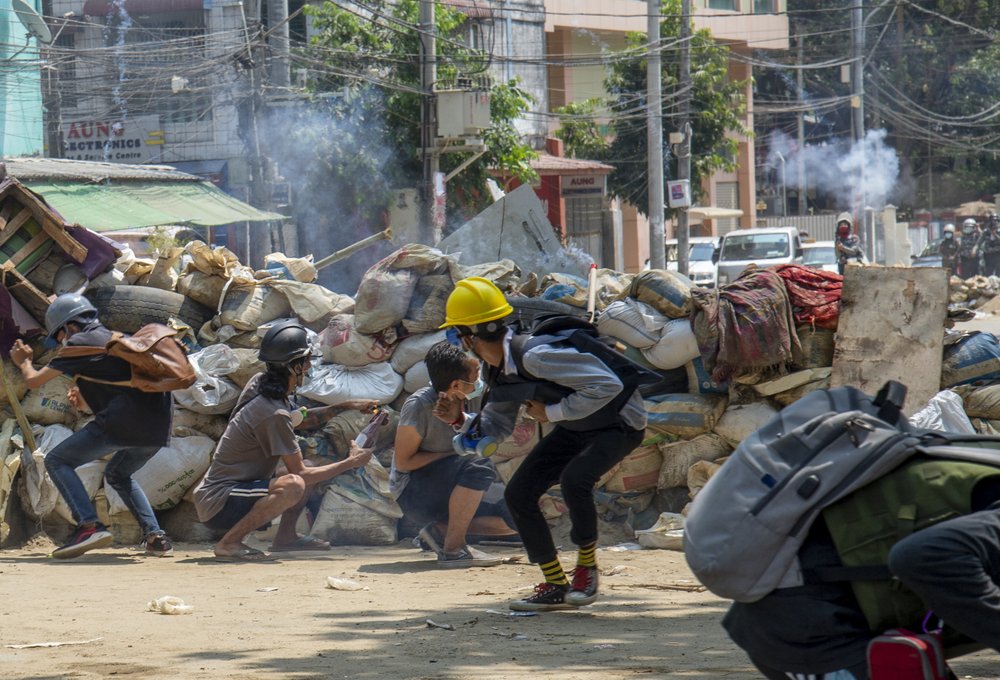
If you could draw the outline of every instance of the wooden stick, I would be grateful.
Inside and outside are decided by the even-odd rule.
[[[5,369],[7,362],[6,360],[0,360],[0,381],[2,381],[4,389],[13,412],[21,429],[25,444],[31,452],[35,451],[37,447],[30,424],[27,419],[15,394],[6,377],[6,373]]]

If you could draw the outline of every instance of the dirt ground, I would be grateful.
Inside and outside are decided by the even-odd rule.
[[[719,624],[727,603],[705,592],[689,592],[696,585],[679,552],[599,550],[603,597],[589,608],[517,618],[509,616],[507,601],[525,595],[538,577],[535,566],[516,562],[486,569],[443,571],[435,568],[433,557],[405,543],[385,548],[336,548],[329,553],[295,553],[275,563],[223,564],[212,561],[208,545],[180,544],[171,558],[148,558],[126,547],[91,552],[76,560],[58,561],[47,557],[53,544],[36,538],[24,548],[0,553],[0,677],[38,680],[62,678],[494,678],[758,678],[744,655],[727,640]],[[960,679],[1000,678],[1000,654],[980,653],[953,663]],[[190,615],[170,616],[146,611],[148,602],[163,595],[178,596],[195,610]],[[328,576],[351,579],[366,588],[353,592],[326,588]],[[9,645],[82,642],[87,644],[16,649]],[[499,554],[517,556],[513,549],[492,549]],[[453,630],[428,625],[429,620]]]

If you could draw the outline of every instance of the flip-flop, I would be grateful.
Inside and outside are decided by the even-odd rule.
[[[315,537],[306,535],[298,537],[292,544],[280,546],[271,544],[270,552],[316,551],[327,551],[331,549],[331,543]]]
[[[275,557],[259,550],[251,548],[246,548],[230,555],[215,555],[215,560],[221,562],[255,562],[272,561],[276,559]]]

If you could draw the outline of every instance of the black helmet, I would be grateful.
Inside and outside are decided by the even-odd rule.
[[[89,323],[97,320],[97,310],[87,298],[77,293],[69,293],[58,296],[51,302],[45,314],[45,326],[48,334],[44,341],[46,345],[53,346],[56,341],[55,335],[70,322],[77,321],[84,323]]]
[[[269,329],[261,342],[259,353],[259,360],[269,364],[286,365],[297,359],[310,356],[312,352],[308,337],[308,330],[296,321],[286,321],[274,325]]]

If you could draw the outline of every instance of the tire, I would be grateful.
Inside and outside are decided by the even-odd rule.
[[[546,317],[556,315],[568,315],[583,318],[587,317],[586,310],[559,302],[526,297],[508,297],[508,302],[514,309],[513,319],[524,329],[529,329],[539,320]]]
[[[107,328],[126,333],[133,333],[143,326],[150,323],[166,323],[171,316],[179,319],[191,327],[196,334],[203,324],[214,316],[214,311],[178,293],[150,287],[125,285],[91,289],[86,294],[98,310],[100,320]]]

